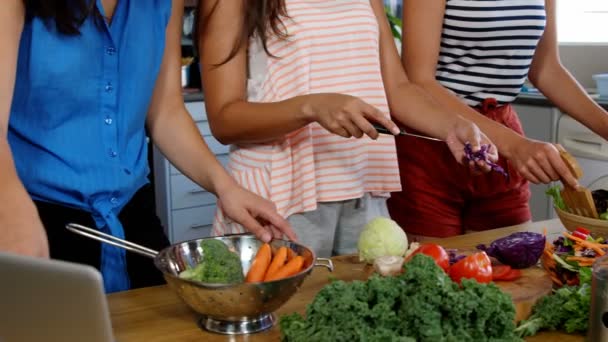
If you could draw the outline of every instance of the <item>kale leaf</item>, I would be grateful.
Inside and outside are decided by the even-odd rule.
[[[591,287],[587,282],[579,286],[566,286],[557,290],[552,294],[541,298],[533,307],[532,314],[527,320],[520,322],[520,324],[516,329],[517,336],[524,337],[534,335],[540,330],[546,329],[551,330],[563,330],[570,333],[587,331],[588,325],[588,319],[591,303]]]
[[[521,341],[514,333],[515,308],[510,297],[493,284],[480,284],[471,280],[463,280],[461,288],[454,282],[427,256],[420,254],[414,256],[411,261],[404,265],[406,271],[396,277],[381,277],[375,274],[366,281],[335,281],[322,288],[313,301],[307,308],[305,318],[297,313],[281,317],[280,325],[283,342],[326,341],[400,341],[405,342],[466,341]]]

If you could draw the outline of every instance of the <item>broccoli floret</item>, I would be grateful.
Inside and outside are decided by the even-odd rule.
[[[244,281],[243,270],[239,256],[235,253],[229,250],[226,244],[219,240],[212,239],[202,241],[200,245],[203,250],[201,262],[196,267],[186,270],[180,274],[180,277],[187,279],[206,283],[227,284],[240,283]]]

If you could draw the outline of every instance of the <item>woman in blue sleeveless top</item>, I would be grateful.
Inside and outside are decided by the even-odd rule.
[[[126,254],[118,248],[99,244],[65,231],[65,223],[72,222],[95,226],[104,232],[158,249],[169,244],[153,207],[153,191],[148,179],[146,127],[152,140],[175,166],[195,182],[218,196],[218,202],[229,216],[265,240],[284,231],[289,238],[295,238],[287,222],[276,214],[273,204],[239,187],[225,171],[207,147],[183,103],[180,74],[181,57],[180,44],[183,0],[2,0],[0,4],[0,119],[1,136],[0,143],[0,250],[56,258],[90,264],[102,270],[107,292],[162,283],[162,278],[149,260]]]

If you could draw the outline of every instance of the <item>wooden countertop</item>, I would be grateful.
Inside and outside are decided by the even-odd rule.
[[[196,323],[196,314],[192,311],[174,294],[165,286],[161,286],[123,292],[109,295],[108,299],[114,331],[118,342],[145,342],[234,341],[280,341],[280,332],[277,326],[265,332],[246,336],[230,336],[211,334],[200,329]],[[488,243],[496,239],[517,231],[525,231],[542,232],[546,227],[549,239],[559,236],[564,229],[559,220],[555,219],[477,233],[469,234],[451,238],[436,240],[447,248],[472,249],[479,243]],[[304,313],[306,306],[323,286],[329,282],[328,271],[324,268],[316,268],[304,282],[300,290],[282,307],[277,312],[277,316],[294,312]],[[584,342],[584,336],[552,332],[543,332],[526,340],[532,342],[550,341],[571,342]],[[356,279],[361,276],[353,273],[341,274],[334,272],[334,276],[346,280]]]

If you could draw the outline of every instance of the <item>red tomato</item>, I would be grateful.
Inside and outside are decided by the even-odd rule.
[[[492,280],[500,280],[505,276],[512,270],[510,266],[506,265],[496,265],[492,266]]]
[[[572,235],[579,238],[583,240],[586,240],[588,235],[583,233],[583,232],[577,230],[573,232],[572,231]]]
[[[520,278],[522,275],[521,271],[518,269],[512,269],[504,275],[499,279],[495,279],[493,280],[508,281],[512,281]]]
[[[578,227],[574,230],[577,231],[585,235],[589,235],[590,234],[590,230],[587,229],[582,227]]]
[[[443,247],[439,245],[435,244],[422,244],[419,248],[414,251],[408,258],[408,260],[416,254],[420,253],[429,256],[433,258],[437,265],[447,272],[449,265],[449,257],[447,253]]]
[[[449,274],[452,280],[459,283],[462,278],[473,279],[480,283],[489,283],[492,279],[492,269],[491,260],[485,252],[479,252],[466,257],[452,265],[449,270]]]

